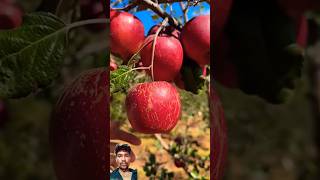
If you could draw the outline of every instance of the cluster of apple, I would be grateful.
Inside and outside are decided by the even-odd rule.
[[[127,95],[126,102],[126,107],[128,118],[133,128],[137,131],[144,133],[167,133],[174,128],[180,116],[181,110],[181,106],[179,94],[176,89],[177,88],[171,84],[181,76],[180,72],[185,55],[194,60],[199,66],[204,67],[210,63],[210,15],[201,15],[194,18],[186,23],[181,32],[171,26],[165,26],[159,31],[153,55],[153,43],[157,32],[160,25],[153,26],[149,31],[147,37],[144,36],[144,25],[140,20],[130,13],[117,11],[110,9],[110,24],[111,52],[116,55],[122,58],[124,64],[128,63],[131,57],[137,53],[141,48],[139,66],[150,67],[152,63],[152,56],[154,56],[153,63],[153,76],[154,82],[147,82],[138,84],[130,89]],[[110,67],[114,67],[114,62],[110,60]],[[147,73],[152,76],[152,71],[148,68]]]

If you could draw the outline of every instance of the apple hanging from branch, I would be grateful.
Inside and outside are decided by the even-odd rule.
[[[67,86],[63,93],[60,97],[54,109],[50,125],[50,137],[51,149],[53,156],[54,167],[58,180],[77,180],[100,179],[106,179],[107,171],[107,153],[109,140],[107,135],[109,132],[108,128],[109,118],[109,70],[106,68],[87,70],[74,80],[71,85]]]
[[[128,118],[133,129],[139,132],[148,134],[161,133],[169,133],[175,126],[180,118],[181,112],[181,105],[179,93],[173,85],[165,81],[157,81],[153,82],[140,83],[134,86],[130,89],[128,93],[125,101],[125,105]]]

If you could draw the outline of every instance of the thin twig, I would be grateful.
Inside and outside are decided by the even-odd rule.
[[[129,4],[125,7],[121,8],[112,8],[112,9],[120,11],[129,11],[134,8],[138,5],[138,1],[135,1]]]
[[[154,82],[154,61],[155,49],[157,38],[160,32],[167,23],[168,22],[168,18],[165,18],[162,22],[160,26],[157,30],[154,38],[152,50],[151,66],[151,71],[152,79]]]
[[[145,5],[150,9],[160,16],[160,17],[164,19],[167,18],[168,18],[168,20],[169,24],[175,27],[176,29],[181,30],[181,24],[174,18],[169,14],[162,9],[159,5],[159,4],[152,2],[154,1],[148,0],[143,0],[139,1],[141,4]]]
[[[154,134],[154,136],[158,139],[160,143],[166,151],[169,151],[169,145],[162,139],[161,134]]]
[[[188,16],[187,16],[189,4],[188,1],[185,6],[183,2],[180,2],[180,6],[182,11],[185,23],[189,22],[188,21]]]

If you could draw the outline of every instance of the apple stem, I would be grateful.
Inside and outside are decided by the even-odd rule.
[[[128,67],[131,63],[131,62],[134,58],[135,57],[139,54],[144,47],[150,43],[151,43],[151,41],[148,41],[144,42],[135,54],[131,56],[131,57],[128,61]]]
[[[169,149],[169,147],[167,143],[162,139],[161,134],[155,134],[155,136],[159,141],[161,145],[162,145],[164,149],[168,151]]]
[[[157,39],[157,38],[160,32],[168,21],[168,20],[167,16],[162,22],[155,35],[153,43],[152,52],[151,65],[151,69],[152,79],[154,82],[154,61],[155,47]]]

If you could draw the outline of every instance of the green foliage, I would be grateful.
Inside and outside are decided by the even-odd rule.
[[[40,13],[33,13],[25,15],[22,26],[13,30],[4,30],[0,31],[0,98],[16,98],[25,96],[40,88],[48,86],[57,76],[62,64],[65,46],[65,38],[64,23],[52,14],[39,12]]]
[[[143,168],[144,172],[145,172],[147,177],[149,177],[149,179],[154,180],[158,179],[163,180],[172,180],[174,176],[174,173],[167,170],[167,169],[160,167],[161,164],[160,164],[156,162],[156,158],[154,154],[150,154],[149,157],[149,161],[145,163],[144,167]]]
[[[210,159],[210,156],[203,156],[199,154],[197,148],[198,150],[199,145],[197,141],[189,135],[185,136],[186,135],[179,135],[174,138],[174,142],[170,145],[169,152],[175,159],[176,166],[177,164],[186,171],[191,179],[207,179],[209,178],[205,176],[204,177],[202,173],[210,171],[210,167],[209,163]]]

